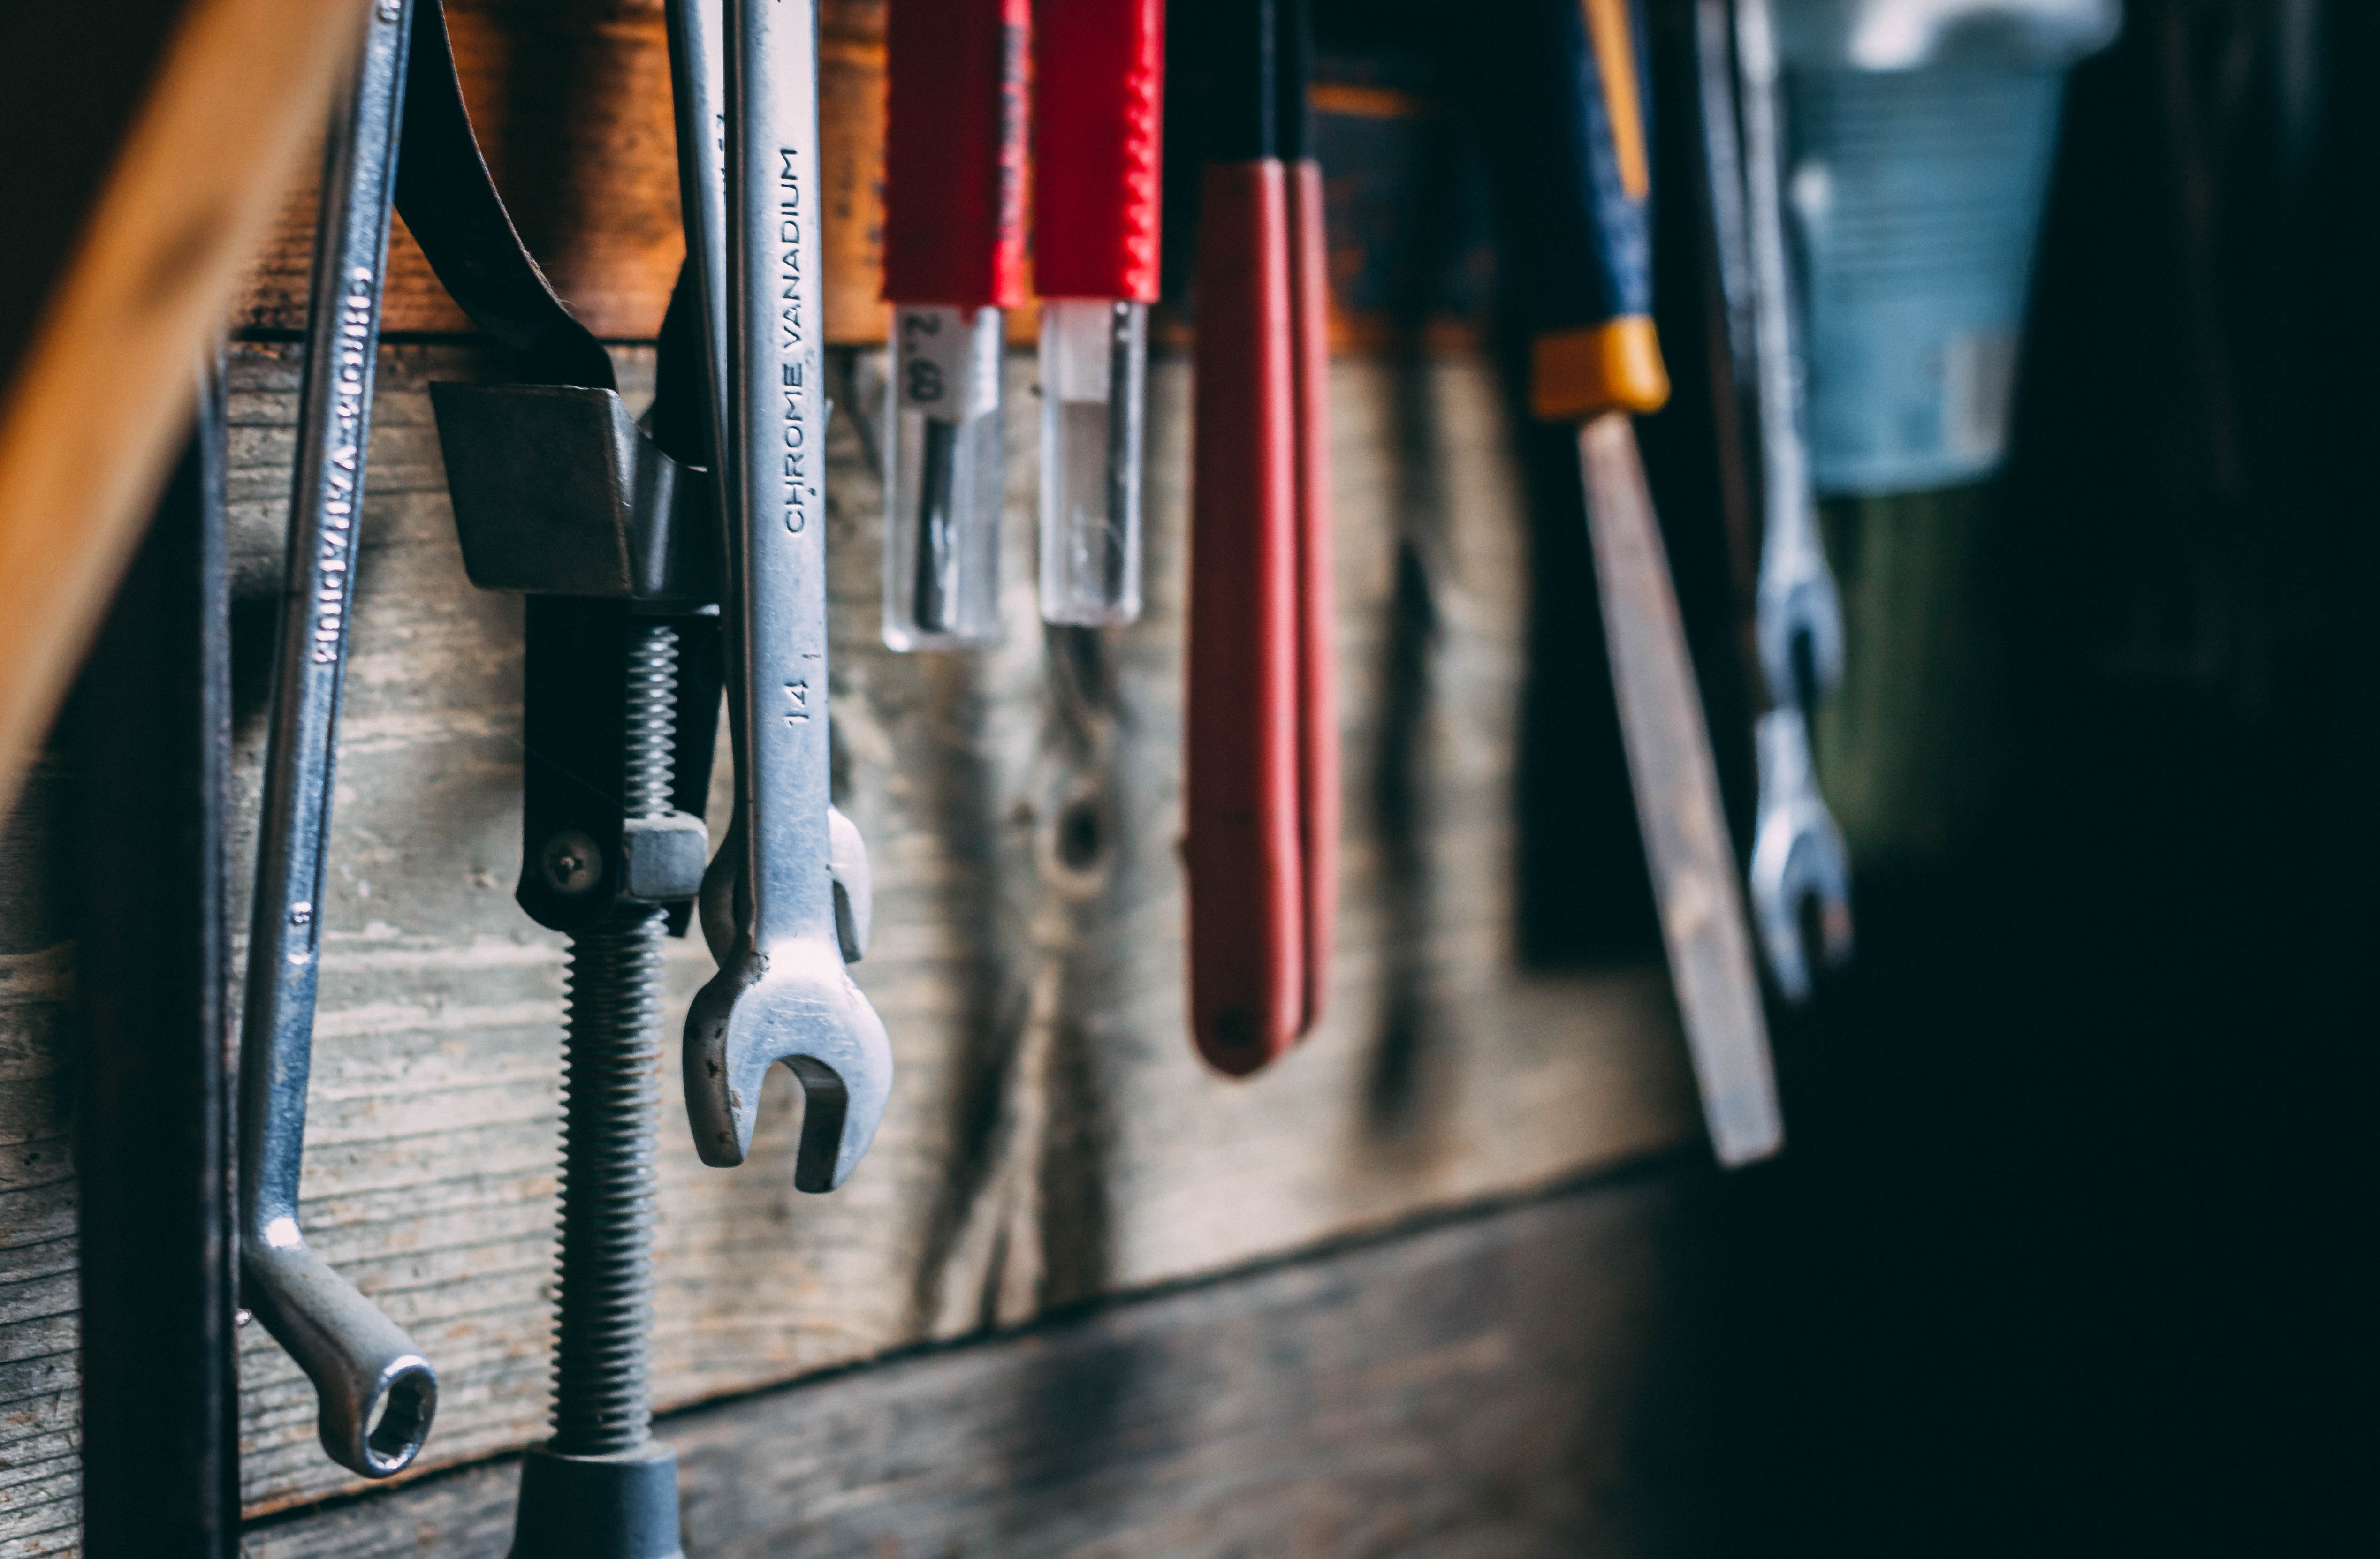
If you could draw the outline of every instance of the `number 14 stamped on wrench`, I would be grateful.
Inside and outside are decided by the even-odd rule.
[[[801,1190],[830,1190],[848,1178],[874,1137],[889,1096],[893,1066],[884,1026],[845,967],[863,949],[868,914],[867,872],[856,832],[831,808],[823,487],[824,453],[814,6],[796,0],[726,0],[724,320],[722,494],[731,572],[728,607],[738,796],[724,864],[705,884],[705,925],[723,931],[720,972],[695,998],[686,1030],[685,1082],[693,1139],[706,1164],[734,1166],[748,1153],[765,1072],[782,1060],[799,1077],[808,1100],[795,1178]]]

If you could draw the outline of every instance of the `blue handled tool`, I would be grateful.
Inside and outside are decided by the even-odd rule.
[[[1670,393],[1652,316],[1651,236],[1652,152],[1645,100],[1650,79],[1640,9],[1629,0],[1513,0],[1474,22],[1475,101],[1501,167],[1503,196],[1515,211],[1513,262],[1532,323],[1530,408],[1541,419],[1576,421],[1592,550],[1626,755],[1672,978],[1717,1157],[1730,1166],[1767,1157],[1782,1146],[1782,1126],[1747,926],[1703,709],[1631,418],[1660,408]]]

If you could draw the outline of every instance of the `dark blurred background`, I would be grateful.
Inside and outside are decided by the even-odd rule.
[[[1953,753],[1936,783],[1966,797],[1927,848],[1861,864],[1859,965],[1779,1035],[1794,1145],[1787,1162],[1730,1187],[1759,1505],[1785,1512],[1804,1547],[1872,1552],[2326,1553],[2369,1542],[2364,1371],[2370,1077],[2375,651],[2374,440],[2375,93],[2380,7],[2226,0],[2134,2],[2117,47],[2075,72],[2027,325],[2011,465],[1996,485],[1902,522],[1971,526],[1958,588],[1902,600],[1861,576],[1864,514],[1840,506],[1827,517],[1858,653],[1887,653],[1912,610],[1965,616],[1973,650],[1942,701],[1911,700],[1912,734]]]
[[[1791,1134],[1782,1160],[1706,1186],[1706,1393],[1645,1456],[1682,1549],[1744,1553],[2320,1553],[2368,1546],[2367,1247],[2374,829],[2377,418],[2380,6],[2318,0],[2131,0],[2118,44],[2074,71],[2024,332],[2010,460],[1989,484],[1887,499],[1828,500],[1822,517],[1847,610],[1848,688],[1817,721],[1820,770],[1855,853],[1859,955],[1804,1010],[1771,1004]],[[1603,661],[1571,433],[1521,417],[1522,332],[1495,298],[1496,213],[1432,42],[1463,10],[1434,0],[1322,0],[1320,79],[1411,95],[1415,124],[1322,116],[1338,276],[1358,275],[1355,332],[1418,352],[1474,327],[1505,364],[1535,514],[1535,598],[1518,860],[1524,958],[1545,968],[1631,962],[1659,950]],[[1661,330],[1677,396],[1641,429],[1743,850],[1753,805],[1745,638],[1753,549],[1713,380],[1714,286],[1700,178],[1691,0],[1652,0]],[[1178,23],[1171,166],[1194,170],[1197,34]],[[1426,637],[1430,606],[1415,562],[1399,634]],[[1425,191],[1414,215],[1366,203],[1367,181]],[[1191,224],[1172,223],[1176,281],[1186,276]]]

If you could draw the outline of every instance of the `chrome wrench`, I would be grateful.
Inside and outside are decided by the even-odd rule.
[[[674,75],[683,209],[695,214],[689,241],[695,294],[707,328],[714,431],[728,424],[726,295],[724,60],[721,0],[668,0],[667,18]],[[715,960],[726,962],[735,941],[747,809],[741,800],[749,761],[742,700],[731,696],[730,712],[737,799],[728,835],[707,879],[700,910],[703,931]],[[855,823],[830,806],[830,876],[835,891],[839,937],[846,962],[864,957],[871,917],[870,881],[863,840]],[[744,682],[738,617],[729,614],[730,692]],[[743,570],[742,547],[730,544],[722,574],[732,591]],[[712,472],[726,470],[726,440],[714,441]],[[818,443],[821,450],[833,403],[821,401]]]
[[[1807,1000],[1813,987],[1800,916],[1803,904],[1815,900],[1819,911],[1819,946],[1829,966],[1840,966],[1849,960],[1853,945],[1848,855],[1840,831],[1825,805],[1816,784],[1804,712],[1796,706],[1780,706],[1759,718],[1755,731],[1759,800],[1747,883],[1762,943],[1781,994],[1794,1004]]]
[[[410,0],[378,0],[370,16],[354,91],[337,105],[328,137],[313,269],[288,546],[288,575],[265,772],[258,881],[248,966],[240,1058],[241,1265],[244,1301],[310,1376],[318,1394],[320,1438],[332,1459],[365,1477],[388,1477],[408,1465],[427,1437],[436,1404],[437,1378],[410,1338],[306,1244],[298,1219],[338,706],[351,610],[381,295],[410,25]]]
[[[1794,321],[1781,187],[1783,146],[1778,101],[1779,66],[1774,42],[1769,0],[1737,0],[1738,46],[1743,93],[1744,163],[1753,274],[1764,518],[1756,633],[1764,671],[1777,703],[1798,703],[1832,690],[1840,681],[1842,646],[1840,601],[1818,533],[1803,418],[1803,383]]]
[[[739,781],[730,874],[715,870],[706,887],[709,923],[734,925],[719,973],[698,994],[687,1020],[684,1069],[690,1126],[704,1162],[731,1167],[747,1155],[765,1072],[782,1060],[795,1072],[808,1097],[795,1177],[798,1189],[826,1191],[844,1182],[871,1142],[887,1106],[893,1067],[884,1026],[848,973],[844,932],[864,917],[836,908],[836,838],[829,768],[823,441],[816,0],[726,0],[725,405],[722,492],[728,544],[738,564],[730,590]]]
[[[1818,789],[1809,744],[1808,716],[1815,700],[1840,683],[1843,645],[1840,599],[1818,529],[1804,434],[1801,360],[1797,353],[1781,186],[1783,151],[1779,100],[1779,71],[1770,0],[1735,0],[1736,42],[1742,92],[1746,231],[1750,249],[1764,522],[1755,609],[1755,640],[1772,707],[1756,728],[1758,793],[1749,889],[1765,951],[1782,994],[1795,1003],[1807,999],[1812,985],[1800,927],[1801,904],[1813,898],[1819,907],[1822,951],[1830,966],[1847,962],[1853,947],[1849,862],[1843,840]]]

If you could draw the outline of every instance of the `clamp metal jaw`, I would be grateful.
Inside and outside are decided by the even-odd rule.
[[[676,462],[629,417],[615,390],[562,385],[434,383],[431,388],[467,572],[475,586],[529,597],[525,698],[524,852],[516,900],[539,925],[573,933],[601,925],[621,905],[674,905],[673,930],[683,930],[704,873],[709,839],[700,816],[720,692],[716,612],[720,573],[717,520],[707,474]],[[663,817],[626,816],[617,773],[630,739],[628,702],[618,677],[588,674],[590,668],[619,666],[636,624],[666,621],[679,632],[673,811]]]

